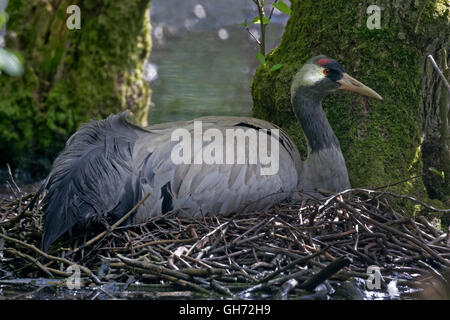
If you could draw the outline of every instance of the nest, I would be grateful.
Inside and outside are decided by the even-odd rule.
[[[144,224],[122,227],[119,223],[112,226],[106,225],[103,231],[62,238],[47,254],[39,249],[42,231],[42,213],[38,205],[30,209],[33,193],[24,195],[12,180],[10,184],[15,198],[0,200],[0,282],[7,278],[26,277],[66,278],[73,274],[67,268],[71,266],[80,269],[84,287],[114,282],[124,289],[137,280],[161,292],[178,290],[190,297],[214,298],[223,297],[239,298],[256,297],[267,294],[271,297],[284,298],[305,296],[322,284],[336,284],[354,277],[369,279],[368,266],[376,266],[382,275],[381,282],[384,289],[389,281],[395,280],[398,285],[406,285],[410,288],[423,287],[425,283],[438,280],[446,284],[445,276],[450,266],[450,238],[421,216],[415,220],[402,212],[401,202],[418,205],[428,212],[446,213],[450,211],[437,209],[411,197],[378,190],[353,189],[319,200],[283,203],[266,212],[236,214],[231,217],[206,217],[194,219],[178,218],[171,213],[153,219]],[[126,215],[132,215],[145,198]]]

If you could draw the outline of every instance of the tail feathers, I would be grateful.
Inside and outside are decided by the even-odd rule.
[[[51,172],[47,180],[47,193],[43,201],[45,215],[42,245],[43,250],[47,251],[50,245],[62,235],[76,225],[86,227],[93,221],[98,221],[105,217],[112,212],[113,219],[125,213],[127,198],[134,196],[126,186],[131,177],[132,167],[131,167],[133,147],[139,135],[138,127],[129,123],[126,118],[127,112],[110,116],[106,120],[92,121],[82,126],[68,141],[64,150],[55,161]]]

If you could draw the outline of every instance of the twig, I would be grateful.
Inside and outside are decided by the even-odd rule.
[[[335,274],[348,265],[353,261],[349,257],[343,256],[332,262],[326,267],[318,273],[300,285],[299,288],[305,289],[311,291],[318,285],[330,278]]]
[[[279,274],[288,270],[297,265],[302,264],[312,259],[325,253],[328,249],[328,246],[320,251],[310,255],[296,259],[284,267],[277,270],[273,272],[259,281],[257,282],[260,283],[266,282],[272,279]]]
[[[245,28],[249,34],[255,41],[255,43],[256,41],[258,45],[261,46],[261,41],[257,38],[256,37],[249,29],[248,26],[246,27]]]
[[[418,175],[404,179],[394,183],[385,185],[384,186],[380,186],[373,189],[374,190],[386,189],[391,187],[394,186],[420,178],[425,176],[425,174],[421,174],[419,175]]]
[[[220,225],[210,232],[208,233],[199,240],[190,248],[186,254],[186,256],[189,256],[190,254],[197,245],[202,242],[208,237],[209,237],[218,231],[223,227],[227,225],[232,221],[230,220]]]
[[[137,210],[150,195],[150,193],[147,193],[133,208],[115,223],[108,229],[102,232],[79,247],[74,249],[71,253],[74,253],[78,251],[83,248],[87,247],[91,245],[109,234],[119,226],[132,214]]]
[[[260,52],[264,57],[265,55],[265,32],[266,24],[265,26],[264,21],[265,15],[263,6],[260,1],[261,0],[253,0],[253,1],[256,5],[258,9],[258,12],[260,20],[261,40],[259,44],[260,46]]]
[[[280,289],[276,295],[277,298],[282,299],[287,299],[287,296],[291,290],[292,291],[298,284],[298,281],[295,279],[290,279],[283,283],[283,284]]]
[[[428,58],[436,71],[437,71],[440,77],[447,89],[450,95],[450,86],[448,82],[443,73],[435,61],[432,55],[428,55]]]
[[[36,259],[26,254],[16,250],[13,248],[6,248],[3,250],[13,255],[15,255],[23,258],[31,262],[36,265],[39,269],[50,277],[53,278],[53,274],[50,272],[48,268],[44,266]]]
[[[268,19],[271,20],[275,7],[273,5]],[[275,0],[272,4],[272,5],[277,3],[278,1],[279,0]]]
[[[155,265],[147,262],[139,261],[135,259],[130,259],[122,255],[118,254],[119,259],[123,261],[124,263],[147,270],[167,280],[174,282],[183,286],[187,286],[192,288],[200,292],[205,294],[209,294],[209,291],[190,282],[190,276],[183,273],[179,271],[168,269],[164,267]]]
[[[20,189],[16,183],[13,177],[11,169],[8,163],[7,165],[7,169],[9,178],[11,182],[14,186],[17,192],[20,194],[22,193]]]
[[[101,284],[101,282],[92,271],[88,268],[63,258],[51,255],[44,252],[32,245],[19,240],[0,233],[0,237],[6,240],[7,241],[15,243],[21,246],[29,249],[49,260],[52,260],[62,262],[68,265],[71,265],[79,268],[87,275],[97,284]]]

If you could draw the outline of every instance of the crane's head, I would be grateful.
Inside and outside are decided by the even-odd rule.
[[[315,96],[322,98],[330,93],[340,89],[354,92],[381,100],[383,99],[380,95],[370,88],[366,86],[346,73],[341,65],[335,60],[324,55],[320,55],[313,58],[303,65],[294,77],[291,87],[291,97],[293,97],[300,88],[304,94]]]

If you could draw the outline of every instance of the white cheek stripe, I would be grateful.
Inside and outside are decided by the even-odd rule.
[[[304,80],[304,85],[311,86],[313,85],[324,78],[324,76],[321,69],[313,72],[310,72],[307,74],[305,76],[303,80]]]

